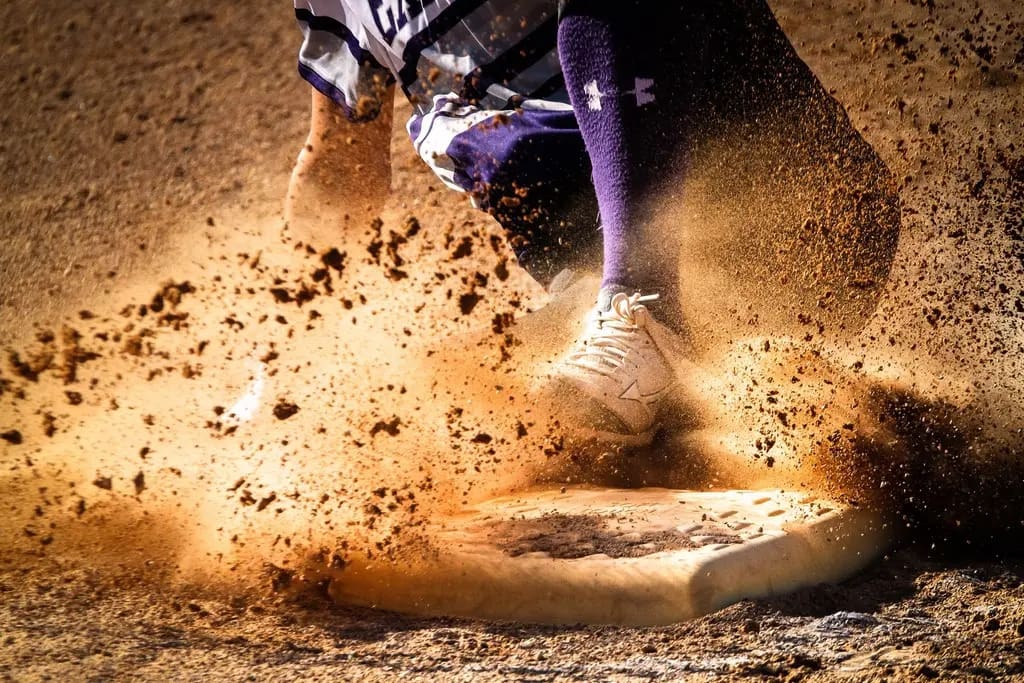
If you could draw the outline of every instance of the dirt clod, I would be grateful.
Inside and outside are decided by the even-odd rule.
[[[285,420],[296,414],[299,410],[299,406],[296,404],[281,398],[275,405],[273,409],[274,416],[279,420]]]
[[[15,429],[11,429],[0,433],[0,439],[2,439],[8,443],[14,445],[19,445],[23,442],[23,438],[21,432]]]

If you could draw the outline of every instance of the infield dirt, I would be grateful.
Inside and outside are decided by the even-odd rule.
[[[527,403],[524,376],[572,333],[569,315],[551,321],[540,345],[512,323],[549,300],[514,263],[496,223],[441,186],[413,155],[399,126],[394,136],[395,193],[378,220],[321,243],[305,244],[284,224],[280,209],[291,166],[306,134],[309,93],[293,69],[298,37],[288,6],[268,2],[210,6],[191,1],[9,3],[0,10],[4,62],[0,152],[0,323],[5,347],[0,379],[2,550],[0,554],[0,672],[9,680],[84,678],[282,680],[429,678],[580,679],[976,679],[1024,675],[1024,587],[1018,549],[1024,530],[1021,436],[1024,302],[1024,13],[1016,2],[773,2],[772,8],[798,51],[893,174],[901,207],[901,241],[879,307],[855,336],[829,320],[830,297],[812,303],[825,322],[769,315],[786,308],[744,300],[759,281],[767,302],[782,300],[792,279],[782,243],[770,274],[727,260],[697,288],[707,301],[731,278],[747,278],[729,305],[689,311],[696,328],[708,331],[701,361],[706,381],[657,449],[580,461],[546,405]],[[352,547],[399,559],[414,544],[417,519],[538,480],[580,482],[614,485],[812,487],[886,508],[906,531],[905,544],[851,582],[772,600],[744,602],[693,622],[662,628],[544,627],[417,619],[332,605],[311,567],[343,561]],[[764,209],[755,199],[788,184],[767,174],[787,151],[763,147],[745,170],[747,198],[723,198],[708,188],[726,174],[715,162],[709,145],[690,205],[665,212],[731,230]],[[799,221],[793,234],[823,226]]]

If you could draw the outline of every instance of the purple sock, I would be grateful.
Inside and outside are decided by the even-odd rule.
[[[656,121],[674,113],[658,109],[656,84],[665,71],[680,66],[656,44],[658,32],[643,26],[656,0],[645,3],[626,0],[563,0],[557,38],[563,74],[591,163],[602,224],[604,258],[602,286],[658,292],[665,301],[664,309],[678,309],[678,251],[658,236],[648,234],[649,220],[645,212],[654,209],[649,203],[651,185],[667,172],[665,159],[677,162],[685,140],[684,130],[675,129],[671,140],[662,139],[666,126]]]

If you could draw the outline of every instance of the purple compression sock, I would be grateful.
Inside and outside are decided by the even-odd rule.
[[[678,310],[678,249],[673,249],[673,240],[650,234],[651,192],[667,171],[665,159],[671,157],[672,166],[684,156],[685,134],[678,116],[671,140],[665,139],[666,126],[656,119],[674,116],[675,112],[659,110],[657,81],[679,61],[659,46],[644,18],[658,0],[631,2],[627,0],[568,0],[561,3],[557,37],[561,67],[593,170],[593,177],[602,223],[604,257],[602,286],[658,292],[665,303],[658,308],[674,318]]]

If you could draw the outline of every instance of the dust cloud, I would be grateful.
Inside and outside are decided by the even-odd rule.
[[[115,295],[122,299],[78,311],[55,326],[38,325],[5,352],[2,380],[6,507],[4,531],[22,557],[78,557],[93,565],[140,569],[199,583],[233,581],[239,586],[284,585],[297,565],[342,568],[353,553],[367,559],[398,558],[414,544],[422,521],[528,483],[570,449],[543,401],[530,400],[530,379],[543,376],[545,331],[525,346],[513,321],[543,300],[543,293],[509,262],[504,241],[482,217],[457,204],[423,209],[433,222],[424,226],[413,212],[396,208],[323,248],[298,241],[276,215],[242,211],[206,221],[205,244],[192,243],[163,267],[176,276],[161,283],[142,280]],[[572,323],[548,320],[568,336]]]
[[[1022,209],[1018,78],[991,56],[1017,50],[1012,31],[995,30],[982,11],[970,17],[962,8],[910,10],[921,24],[893,24],[891,33],[870,36],[857,19],[844,39],[886,56],[889,71],[907,70],[902,81],[872,72],[866,64],[845,60],[846,50],[836,46],[803,57],[812,65],[831,63],[833,78],[823,86],[766,30],[752,37],[755,73],[723,76],[729,86],[707,95],[697,151],[688,160],[687,181],[660,199],[661,230],[681,232],[683,308],[700,351],[691,400],[702,419],[686,440],[694,458],[718,453],[701,469],[711,483],[750,487],[765,484],[814,487],[862,504],[884,505],[923,544],[1014,547],[1021,534],[1024,472],[1024,365]],[[782,15],[782,23],[796,43],[823,30]],[[839,108],[826,86],[835,84],[848,109]],[[889,108],[876,105],[882,96],[891,97]]]

